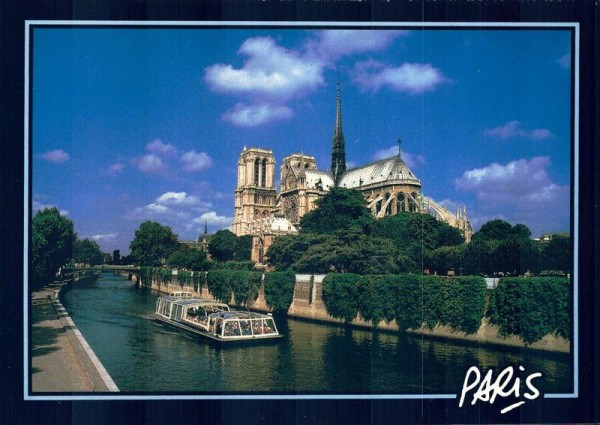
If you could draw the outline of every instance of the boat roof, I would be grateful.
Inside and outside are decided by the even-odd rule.
[[[182,298],[174,296],[169,295],[160,297],[161,299],[172,302],[175,304],[185,306],[193,306],[208,307],[212,306],[223,307],[229,307],[226,303],[199,298]]]
[[[214,313],[209,316],[221,318],[226,320],[229,319],[247,319],[268,318],[272,318],[272,316],[255,312],[243,311],[229,311],[223,312]]]

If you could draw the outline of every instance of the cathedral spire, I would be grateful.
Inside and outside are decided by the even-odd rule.
[[[342,128],[341,101],[341,91],[339,78],[338,76],[336,109],[336,120],[333,138],[331,171],[333,175],[334,185],[337,187],[341,178],[346,169],[345,154],[345,143]]]

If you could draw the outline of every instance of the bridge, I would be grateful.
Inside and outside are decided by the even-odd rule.
[[[102,265],[91,266],[88,268],[77,268],[74,270],[84,270],[99,271],[126,272],[131,273],[140,271],[140,266],[128,265],[114,265],[104,264]]]

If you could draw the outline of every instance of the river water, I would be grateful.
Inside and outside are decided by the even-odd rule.
[[[572,365],[568,355],[542,354],[526,350],[508,349],[364,330],[297,320],[285,317],[276,317],[277,328],[286,336],[277,342],[261,345],[222,348],[162,327],[153,320],[153,312],[158,293],[144,288],[139,289],[122,277],[104,273],[98,280],[75,284],[60,293],[63,305],[121,391],[134,394],[201,394],[208,395],[283,394],[287,395],[396,394],[410,395],[433,394],[460,394],[467,370],[474,365],[483,372],[493,368],[496,374],[508,366],[524,366],[523,378],[531,373],[542,372],[542,377],[535,379],[535,386],[543,393],[567,393],[573,391]]]

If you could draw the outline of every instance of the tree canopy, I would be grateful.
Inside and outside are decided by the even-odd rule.
[[[73,248],[73,261],[76,263],[85,263],[92,266],[95,265],[102,264],[104,260],[103,255],[99,246],[97,242],[88,240],[86,237],[86,239],[80,240],[75,241]]]
[[[139,229],[135,233],[134,240],[130,243],[131,257],[136,264],[147,266],[157,266],[163,264],[169,256],[175,251],[179,249],[180,245],[177,241],[177,235],[173,233],[170,227],[161,225],[155,222],[148,221],[141,224]]]
[[[55,207],[38,211],[32,219],[31,248],[31,253],[33,285],[38,287],[51,282],[59,268],[67,264],[72,257],[73,251],[73,245],[76,239],[76,234],[74,228],[73,222],[65,217],[61,216],[57,208]]]
[[[191,249],[186,247],[182,247],[167,257],[167,262],[170,266],[184,268],[190,270],[207,270],[207,264],[206,255],[203,251]]]
[[[305,233],[332,234],[344,231],[353,230],[369,233],[374,220],[369,210],[366,206],[362,195],[359,191],[342,188],[333,188],[327,195],[317,201],[317,208],[309,212],[303,216],[300,223],[301,231]]]

